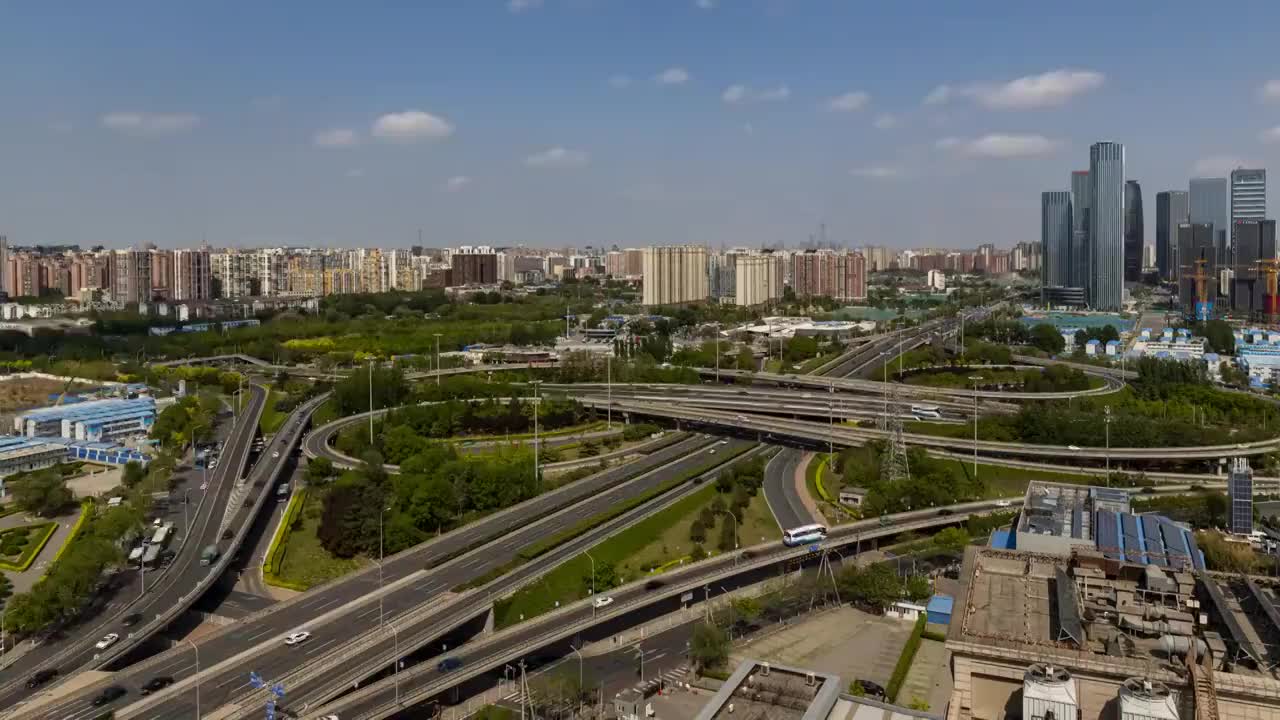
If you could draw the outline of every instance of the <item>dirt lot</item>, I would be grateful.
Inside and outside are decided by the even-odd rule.
[[[49,399],[50,394],[63,392],[66,388],[66,382],[39,378],[14,378],[8,379],[0,378],[0,413],[10,413],[35,407],[42,407],[50,404]],[[81,385],[74,385],[72,390],[86,387]]]

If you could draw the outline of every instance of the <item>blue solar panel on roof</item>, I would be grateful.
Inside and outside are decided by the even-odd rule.
[[[1166,549],[1169,556],[1169,566],[1180,570],[1190,566],[1190,559],[1182,535],[1182,529],[1162,518],[1159,522],[1161,535],[1165,542]]]
[[[1205,569],[1203,557],[1195,541],[1194,535],[1188,531],[1183,531],[1184,540],[1187,544],[1194,569],[1201,570]]]
[[[1097,547],[1104,552],[1105,556],[1112,559],[1122,559],[1119,552],[1120,542],[1117,532],[1115,513],[1110,511],[1098,511],[1095,516],[1095,534]]]
[[[1138,529],[1138,524],[1133,515],[1126,513],[1120,515],[1122,536],[1125,550],[1126,560],[1130,562],[1140,563],[1145,562],[1141,539]]]
[[[1166,548],[1160,533],[1158,523],[1153,516],[1140,516],[1143,528],[1143,534],[1150,563],[1159,566],[1167,566],[1166,553]]]

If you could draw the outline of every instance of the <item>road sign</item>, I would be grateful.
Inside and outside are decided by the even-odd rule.
[[[820,544],[815,543],[808,546],[808,550],[815,553],[820,551]]]
[[[685,603],[693,601],[694,596],[693,591],[683,593],[680,598],[680,602]]]

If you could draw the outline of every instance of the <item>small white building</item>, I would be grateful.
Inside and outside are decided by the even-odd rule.
[[[944,272],[940,270],[930,270],[927,272],[926,283],[930,289],[937,292],[942,292],[946,290],[946,277]]]

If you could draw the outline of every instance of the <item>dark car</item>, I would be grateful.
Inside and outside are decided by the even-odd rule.
[[[645,590],[650,591],[658,589],[665,587],[666,583],[662,580],[656,579],[652,579],[647,581],[645,585]]]
[[[141,613],[133,613],[126,616],[122,619],[122,625],[125,627],[131,627],[137,624],[142,620],[143,616]]]
[[[449,672],[457,669],[461,667],[463,663],[458,657],[447,657],[439,662],[437,665],[438,672]]]
[[[101,706],[113,702],[127,694],[127,690],[119,686],[110,686],[101,691],[101,693],[93,698],[92,703],[93,706]]]
[[[886,697],[886,692],[884,688],[877,683],[867,680],[858,680],[858,682],[868,696]]]
[[[941,508],[937,513],[938,516],[950,516],[955,514],[954,510],[947,508]]]
[[[48,668],[36,672],[31,677],[26,684],[26,688],[36,688],[56,678],[59,674],[58,669]]]
[[[149,681],[141,687],[140,691],[142,695],[149,695],[150,693],[159,691],[170,685],[175,681],[171,676],[157,676]]]
[[[222,540],[228,540],[232,539],[234,535],[234,531],[230,529],[226,529],[222,534]]]

